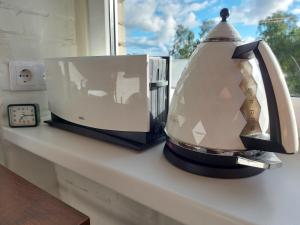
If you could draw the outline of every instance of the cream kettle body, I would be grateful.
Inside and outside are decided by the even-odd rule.
[[[191,172],[212,176],[223,177],[219,174],[225,172],[225,176],[234,178],[254,175],[277,163],[275,155],[268,152],[292,154],[298,151],[298,135],[294,113],[289,92],[279,64],[270,47],[263,41],[258,41],[246,44],[242,42],[238,33],[226,20],[229,15],[228,9],[222,9],[221,14],[222,20],[208,35],[204,41],[200,43],[192,55],[177,84],[171,103],[165,130],[168,138],[165,150],[166,157],[174,164]],[[207,169],[215,172],[202,172]]]
[[[268,112],[264,90],[260,75],[255,61],[241,60],[232,60],[233,51],[241,42],[204,42],[199,45],[195,53],[192,57],[176,87],[172,100],[168,116],[166,131],[169,136],[181,142],[210,149],[235,150],[246,150],[239,136],[245,128],[247,124],[246,118],[241,109],[247,100],[246,96],[241,87],[244,82],[253,82],[256,96],[253,99],[253,109],[257,115],[254,115],[258,121],[255,121],[256,131],[259,127],[262,133],[266,132],[269,124],[268,117]],[[252,80],[248,79],[246,75],[253,75]]]

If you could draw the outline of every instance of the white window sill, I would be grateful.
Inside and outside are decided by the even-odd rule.
[[[33,153],[80,174],[96,182],[106,186],[134,200],[185,224],[192,225],[198,225],[202,222],[206,224],[230,225],[235,224],[274,225],[291,224],[298,224],[300,220],[299,210],[300,206],[300,197],[299,193],[300,181],[299,177],[300,171],[300,155],[292,156],[280,156],[284,164],[283,168],[267,171],[255,177],[236,180],[226,180],[209,178],[193,175],[178,169],[169,164],[162,154],[163,144],[159,145],[152,149],[140,153],[117,146],[49,127],[45,125],[35,128],[13,128],[3,127],[3,135],[5,139]]]

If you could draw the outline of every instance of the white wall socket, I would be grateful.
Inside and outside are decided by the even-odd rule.
[[[15,91],[27,91],[42,90],[46,90],[45,75],[45,68],[44,64],[40,62],[28,61],[10,61],[9,63],[10,85],[10,90]]]

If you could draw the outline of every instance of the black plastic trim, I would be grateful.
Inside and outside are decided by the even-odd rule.
[[[199,163],[203,165],[218,167],[222,167],[222,168],[226,167],[230,168],[238,166],[236,165],[237,157],[235,156],[230,156],[211,154],[198,152],[196,151],[188,150],[184,148],[173,143],[167,139],[166,145],[167,145],[170,150],[175,153],[179,156],[186,158],[196,163]]]
[[[285,150],[282,144],[280,144],[274,141],[266,140],[263,138],[262,138],[255,136],[256,137],[248,136],[240,136],[241,139],[243,143],[247,148],[248,149],[258,149],[262,151],[268,152],[272,152],[288,154],[294,154],[285,152]]]
[[[113,143],[127,147],[137,150],[144,150],[160,143],[164,141],[165,137],[162,132],[160,135],[153,136],[150,132],[131,132],[113,131],[93,128],[73,123],[63,119],[59,117],[52,113],[51,114],[51,120],[43,121],[51,126],[76,133],[81,135],[108,142]]]
[[[223,8],[220,12],[220,16],[222,19],[221,23],[222,22],[227,22],[227,18],[230,16],[229,9],[227,8]]]
[[[155,88],[168,86],[169,82],[165,80],[159,80],[155,82],[151,82],[150,84],[150,88],[152,89]]]
[[[166,59],[166,79],[168,82],[166,90],[166,97],[165,104],[166,118],[169,112],[170,95],[171,82],[170,81],[170,71],[171,73],[170,69],[172,65],[171,64],[171,58],[172,60],[171,56],[162,56],[163,59]]]
[[[273,87],[268,70],[261,54],[258,48],[259,44],[262,40],[243,45],[236,48],[233,54],[232,59],[250,59],[254,54],[258,61],[261,72],[266,94],[269,114],[270,134],[270,140],[262,139],[258,137],[248,136],[241,136],[241,139],[245,147],[249,150],[255,149],[264,151],[282,153],[287,154],[282,144],[280,123],[278,107]]]
[[[166,144],[164,148],[164,154],[166,158],[170,163],[179,168],[194,174],[210,177],[218,178],[233,179],[250,177],[261,173],[265,170],[263,169],[245,166],[227,167],[222,167],[210,166],[207,164],[203,164],[181,156],[179,155],[175,152]],[[220,157],[218,156],[213,156],[216,157]]]
[[[238,42],[242,40],[239,38],[234,38],[220,37],[217,37],[213,38],[208,38],[203,41],[204,42]]]

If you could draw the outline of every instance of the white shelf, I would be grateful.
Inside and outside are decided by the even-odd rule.
[[[283,168],[267,171],[257,176],[244,179],[232,180],[214,179],[193,175],[178,169],[169,164],[162,154],[163,144],[157,146],[144,152],[137,152],[114,145],[81,136],[45,125],[35,128],[13,128],[3,127],[3,134],[5,139],[33,153],[80,174],[96,182],[104,185],[132,199],[179,221],[189,225],[219,225],[246,224],[265,225],[300,224],[300,155],[292,156],[280,156],[284,163]]]

